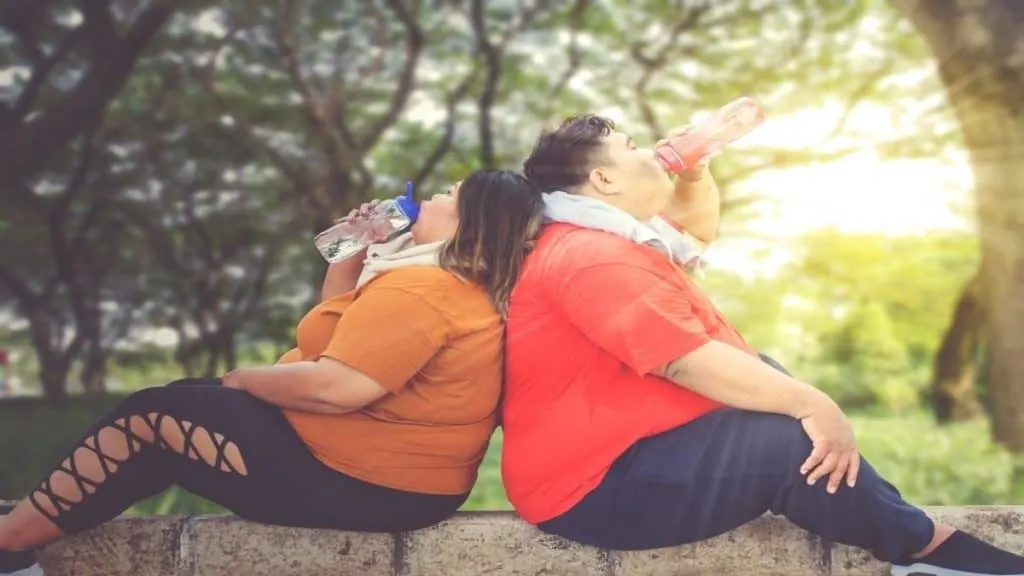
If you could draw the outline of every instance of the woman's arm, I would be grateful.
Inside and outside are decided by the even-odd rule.
[[[357,410],[385,396],[389,392],[369,377],[341,362],[328,358],[322,358],[316,361],[307,361],[264,367],[235,370],[224,377],[224,385],[246,391],[266,402],[284,408],[324,414],[343,414]]]
[[[321,291],[321,301],[349,292],[355,288],[359,277],[363,269],[367,253],[367,248],[364,249],[344,260],[330,264],[326,272]],[[374,199],[350,211],[341,221],[358,221],[368,219],[379,202],[378,198]]]
[[[321,291],[321,301],[349,292],[355,288],[364,265],[367,249],[365,248],[349,258],[329,265],[326,272]]]
[[[374,283],[346,309],[335,327],[331,339],[315,361],[303,361],[266,367],[237,370],[223,377],[226,386],[244,390],[269,403],[285,408],[327,414],[342,414],[358,410],[390,393],[397,393],[431,360],[447,341],[449,326],[448,320],[415,289],[405,286],[390,286],[386,283]]]

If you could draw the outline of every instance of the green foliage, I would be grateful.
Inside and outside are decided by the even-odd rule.
[[[112,396],[76,397],[59,407],[50,405],[38,399],[23,399],[19,398],[0,400],[0,460],[3,464],[0,468],[0,499],[26,495],[40,480],[45,472],[56,466],[85,431],[91,427],[100,417],[115,406],[123,397]]]
[[[469,498],[463,507],[467,510],[502,510],[511,508],[502,484],[500,466],[503,435],[502,430],[498,429],[493,436],[483,463],[480,468],[477,482]]]
[[[710,271],[704,285],[720,307],[756,347],[782,360],[793,371],[829,393],[847,409],[878,408],[897,413],[917,406],[930,378],[931,362],[963,285],[977,267],[977,242],[972,236],[960,233],[937,233],[902,237],[841,233],[827,230],[809,234],[793,243],[796,256],[772,278],[748,280],[721,270]]]
[[[877,471],[898,488],[909,502],[919,505],[1008,504],[1022,503],[1021,494],[1014,490],[1014,459],[1009,453],[991,442],[987,424],[979,421],[938,427],[926,413],[905,412],[896,417],[855,417],[853,421],[861,452]]]

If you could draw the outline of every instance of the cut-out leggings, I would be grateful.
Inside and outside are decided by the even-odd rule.
[[[223,387],[217,379],[186,379],[161,387],[144,389],[132,394],[88,431],[72,451],[29,497],[35,508],[66,533],[78,533],[114,518],[133,504],[176,484],[195,494],[222,505],[243,518],[267,524],[379,532],[396,532],[426,527],[452,516],[467,497],[413,493],[364,482],[333,470],[316,459],[279,410],[245,392]]]

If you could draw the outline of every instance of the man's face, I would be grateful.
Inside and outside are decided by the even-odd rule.
[[[673,194],[673,184],[667,172],[661,167],[652,149],[646,148],[638,148],[629,136],[621,132],[613,132],[604,139],[602,152],[598,158],[599,166],[590,172],[589,183],[602,200],[623,210],[640,220],[646,220],[654,217],[664,210]]]

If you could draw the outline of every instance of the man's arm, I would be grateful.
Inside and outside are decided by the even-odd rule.
[[[813,445],[813,450],[801,467],[810,484],[828,475],[828,492],[835,492],[844,478],[851,487],[855,482],[860,466],[851,426],[838,406],[827,395],[768,366],[752,355],[711,339],[691,300],[698,288],[683,283],[665,259],[644,259],[641,255],[598,253],[592,248],[572,254],[566,267],[577,267],[552,282],[552,299],[571,322],[590,339],[637,373],[666,377],[673,382],[724,404],[747,410],[783,414],[799,420]]]
[[[682,173],[676,177],[674,194],[669,204],[662,214],[663,218],[679,230],[687,233],[705,247],[717,238],[720,225],[720,197],[719,190],[708,165],[704,164],[693,171]]]
[[[800,421],[813,446],[811,453],[800,467],[800,473],[807,475],[807,483],[813,485],[821,478],[828,477],[827,492],[835,493],[844,479],[849,487],[855,486],[860,464],[852,428],[839,406],[824,393],[769,366],[757,358],[723,343],[711,341],[651,372],[665,377],[675,383],[721,403],[746,410],[779,414],[792,417]]]
[[[800,419],[809,415],[815,405],[829,399],[823,392],[770,367],[759,359],[739,349],[717,341],[711,341],[651,372],[707,397],[727,405],[747,410],[780,414]]]

